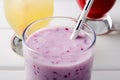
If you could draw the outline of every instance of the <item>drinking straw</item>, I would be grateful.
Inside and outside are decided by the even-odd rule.
[[[78,17],[78,21],[74,30],[70,38],[73,40],[74,39],[78,36],[80,29],[82,29],[82,25],[85,21],[86,20],[86,16],[87,16],[89,12],[94,0],[87,0],[87,1],[83,9],[79,18]]]

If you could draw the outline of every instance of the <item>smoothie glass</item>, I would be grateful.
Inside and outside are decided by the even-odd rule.
[[[83,23],[83,25],[82,29],[81,29],[79,34],[75,40],[71,40],[70,37],[77,22],[77,20],[69,17],[48,17],[50,18],[46,18],[38,20],[32,23],[24,30],[22,38],[23,40],[23,53],[25,61],[25,68],[26,76],[26,80],[90,80],[91,76],[92,67],[93,63],[94,53],[94,45],[96,40],[96,36],[95,33],[92,28]],[[46,26],[45,23],[48,22],[48,23]],[[45,27],[41,29],[41,26]],[[39,29],[33,29],[37,27]]]
[[[97,35],[101,35],[106,34],[110,32],[112,30],[113,26],[112,20],[109,14],[108,13],[112,8],[114,5],[116,1],[117,0],[94,0],[93,4],[87,17],[88,17],[86,21],[86,23],[93,27],[95,32],[96,32]],[[84,6],[87,0],[76,0],[80,8],[83,9]]]
[[[8,22],[11,26],[11,28],[15,31],[15,35],[12,38],[11,43],[11,47],[13,50],[13,51],[22,56],[22,38],[21,40],[22,36],[21,38],[24,29],[25,29],[27,25],[36,20],[41,18],[48,17],[52,16],[53,15],[54,1],[55,0],[4,0],[4,9],[6,18]]]

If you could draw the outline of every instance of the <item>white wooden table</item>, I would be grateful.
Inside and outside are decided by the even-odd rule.
[[[120,30],[119,32],[112,34],[110,34],[106,36],[98,36],[97,39],[95,53],[96,53],[95,56],[93,71],[92,78],[91,80],[120,80]],[[0,0],[0,80],[25,80],[24,69],[24,61],[23,57],[21,57],[17,55],[11,50],[10,43],[11,36],[15,33],[14,32],[8,24],[5,18],[3,10],[3,4],[2,0]],[[75,1],[76,0],[55,0],[55,4],[54,15],[61,16],[68,16],[72,17],[77,18],[78,15],[80,10],[79,9]],[[109,13],[111,15],[113,22],[115,25],[115,26],[119,28],[120,26],[120,1],[118,0],[117,1],[115,5]]]

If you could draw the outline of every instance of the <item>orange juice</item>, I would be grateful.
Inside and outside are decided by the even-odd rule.
[[[27,25],[36,20],[42,18],[52,16],[53,14],[54,1],[52,0],[4,0],[4,4],[5,12],[6,17],[9,23],[14,30],[18,36],[19,37],[21,38],[23,31],[26,27]],[[47,24],[46,22],[45,24]]]

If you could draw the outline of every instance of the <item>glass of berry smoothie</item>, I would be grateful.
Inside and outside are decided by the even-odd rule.
[[[88,17],[86,21],[86,23],[93,27],[95,32],[96,32],[97,35],[101,35],[109,33],[113,27],[112,19],[111,18],[108,13],[113,6],[115,4],[116,0],[94,0],[93,4],[87,17]],[[85,4],[87,0],[76,0],[76,1],[81,9],[83,9]]]
[[[24,30],[22,38],[23,38],[23,53],[25,60],[25,64],[26,80],[90,80],[91,76],[92,67],[93,63],[94,53],[93,54],[94,49],[94,45],[96,40],[96,36],[95,33],[92,28],[85,24],[81,25],[83,26],[75,40],[71,40],[70,37],[77,22],[77,20],[72,18],[66,17],[51,17],[49,18],[41,19],[36,21],[32,23]]]

